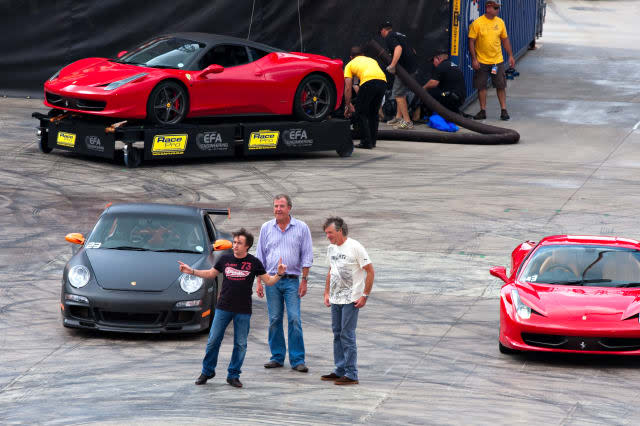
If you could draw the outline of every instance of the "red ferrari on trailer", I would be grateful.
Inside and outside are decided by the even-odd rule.
[[[494,267],[489,272],[504,281],[500,294],[500,319],[499,350],[504,353],[512,353],[520,351],[545,351],[583,353],[640,355],[640,242],[634,240],[614,237],[561,235],[547,237],[536,243],[528,241],[519,245],[512,253],[511,271],[508,275],[505,267]]]
[[[293,115],[299,120],[322,121],[340,106],[343,90],[342,61],[312,54],[287,52],[262,44],[232,37],[201,33],[178,33],[154,38],[128,51],[123,51],[115,59],[99,58],[82,59],[66,66],[52,76],[45,84],[45,105],[52,108],[98,116],[129,119],[144,119],[160,125],[171,125],[179,123],[185,118],[215,116],[244,115]]]

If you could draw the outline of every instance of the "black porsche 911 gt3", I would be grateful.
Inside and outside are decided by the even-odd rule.
[[[196,332],[209,328],[214,312],[219,285],[218,278],[210,281],[191,275],[180,273],[178,259],[197,269],[210,269],[221,254],[228,253],[231,246],[230,235],[217,230],[209,214],[228,214],[228,210],[160,204],[121,204],[107,207],[87,238],[77,233],[67,235],[65,240],[82,246],[65,265],[62,279],[61,306],[64,327],[140,333],[179,333]]]

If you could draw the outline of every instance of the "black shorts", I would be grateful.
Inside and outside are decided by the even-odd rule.
[[[504,62],[496,65],[497,67],[497,73],[492,75],[491,70],[494,64],[482,64],[481,62],[479,70],[474,70],[473,86],[477,89],[485,89],[487,86],[487,82],[490,76],[494,87],[498,89],[506,89],[506,84],[505,66]]]

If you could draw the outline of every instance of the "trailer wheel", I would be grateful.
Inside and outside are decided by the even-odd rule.
[[[127,168],[135,168],[141,165],[142,161],[142,154],[139,149],[125,145],[123,159],[124,157],[124,163]]]
[[[40,139],[38,145],[39,150],[43,153],[47,154],[51,152],[52,152],[52,147],[51,149],[48,145],[48,141],[47,134],[43,132],[40,136]]]
[[[350,157],[354,151],[354,147],[353,143],[350,143],[346,146],[342,147],[336,151],[340,157]]]

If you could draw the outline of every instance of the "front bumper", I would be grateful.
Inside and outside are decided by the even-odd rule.
[[[212,291],[203,291],[201,295],[202,305],[195,307],[176,308],[176,303],[181,300],[187,300],[191,298],[180,298],[162,293],[135,292],[125,291],[104,291],[104,294],[88,296],[89,304],[66,300],[63,293],[61,302],[62,324],[66,327],[110,331],[140,333],[194,333],[207,329],[214,311],[212,307]]]
[[[587,314],[586,319],[558,322],[543,316],[532,313],[531,317],[526,320],[519,318],[510,304],[505,304],[502,300],[500,311],[500,342],[508,348],[523,351],[558,352],[573,353],[631,355],[640,355],[640,324],[637,317],[624,320],[605,320],[591,317]]]
[[[54,84],[47,82],[45,86],[45,105],[52,108],[105,117],[136,119],[145,119],[147,114],[146,109],[147,100],[150,92],[142,85],[121,88],[111,91],[106,91],[101,87],[84,87],[71,85],[64,87],[58,87]]]

